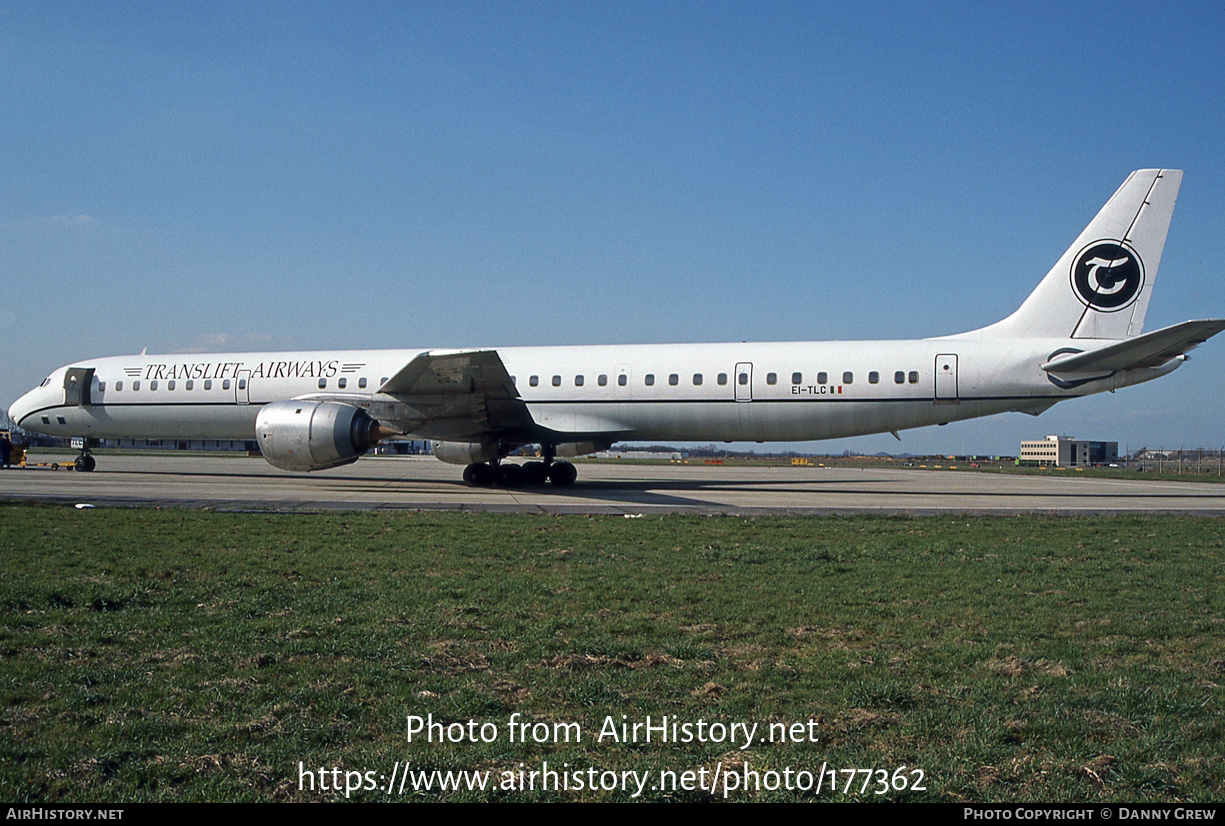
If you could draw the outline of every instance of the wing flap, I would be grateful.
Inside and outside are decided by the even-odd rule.
[[[1225,318],[1188,321],[1139,336],[1110,344],[1099,349],[1057,358],[1042,365],[1043,370],[1060,373],[1096,372],[1158,367],[1187,352],[1225,329]]]

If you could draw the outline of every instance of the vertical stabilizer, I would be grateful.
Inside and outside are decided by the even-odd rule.
[[[1090,223],[1016,312],[1002,321],[975,332],[979,336],[997,338],[1055,338],[1122,339],[1140,335],[1182,177],[1182,170],[1148,169],[1133,172]]]

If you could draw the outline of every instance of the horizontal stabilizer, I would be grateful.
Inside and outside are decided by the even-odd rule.
[[[1086,352],[1060,357],[1041,366],[1045,371],[1060,373],[1116,371],[1129,369],[1158,367],[1187,352],[1225,329],[1225,319],[1188,321]]]

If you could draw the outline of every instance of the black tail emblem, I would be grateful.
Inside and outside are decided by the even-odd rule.
[[[1123,309],[1135,301],[1143,287],[1144,275],[1142,262],[1134,250],[1122,242],[1110,241],[1098,241],[1085,248],[1076,258],[1071,271],[1072,287],[1079,300],[1091,308],[1104,312],[1112,312]]]

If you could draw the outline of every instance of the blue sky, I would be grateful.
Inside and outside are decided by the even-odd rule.
[[[980,327],[1012,312],[1132,169],[1164,165],[1187,170],[1145,328],[1225,314],[1221,237],[1225,211],[1225,54],[1220,4],[881,3],[13,3],[0,0],[0,277],[7,299],[0,308],[0,403],[5,406],[58,365],[92,356],[170,351],[923,337]],[[1018,440],[1056,432],[1132,445],[1218,445],[1225,441],[1225,341],[1211,341],[1176,373],[1156,383],[1058,406],[1037,419],[1017,414],[942,428],[823,444],[826,449],[1015,453]]]

